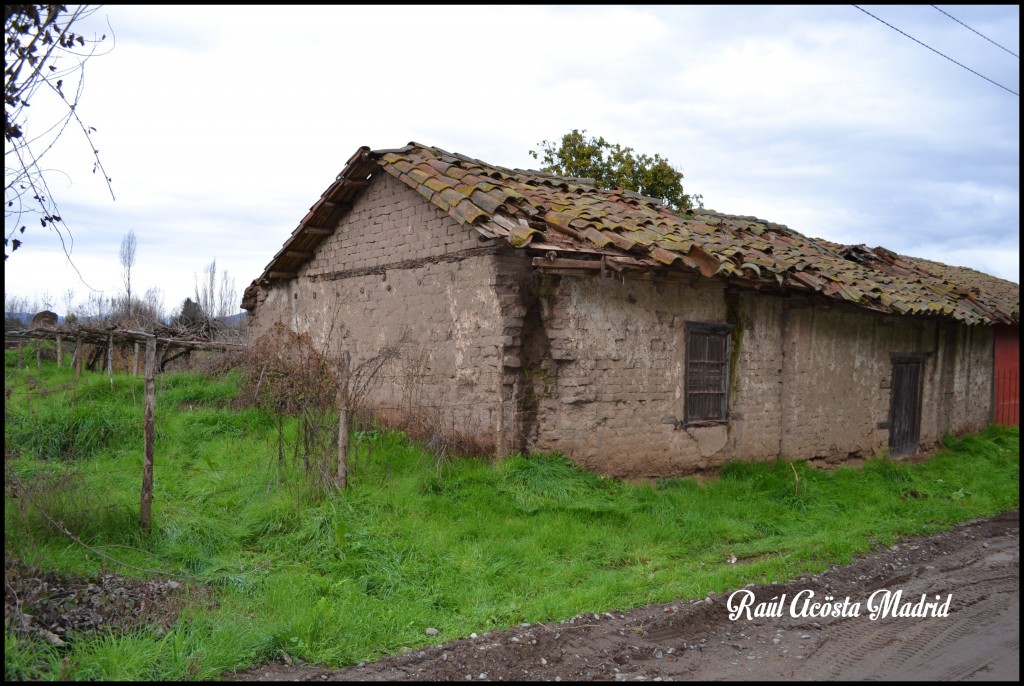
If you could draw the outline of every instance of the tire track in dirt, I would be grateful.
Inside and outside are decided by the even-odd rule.
[[[979,632],[981,626],[991,621],[991,617],[999,612],[1002,599],[998,594],[1001,586],[994,581],[971,587],[970,598],[965,598],[956,606],[951,606],[951,617],[925,619],[899,618],[893,621],[880,620],[873,622],[862,617],[847,619],[840,626],[829,629],[826,645],[831,649],[815,651],[814,660],[808,660],[806,678],[871,680],[876,679],[925,678],[928,666],[942,653],[948,650],[965,636]],[[818,661],[827,662],[834,658],[833,645],[839,645],[842,653],[836,663],[819,672]]]

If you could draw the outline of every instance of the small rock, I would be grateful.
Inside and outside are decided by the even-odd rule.
[[[488,676],[486,672],[483,672],[479,674],[478,678],[479,680],[483,680],[487,679],[487,675]]]
[[[513,637],[509,640],[514,643],[519,643],[520,641],[521,640],[517,637]]]
[[[808,634],[801,634],[800,637],[802,639],[809,639],[812,637]]]
[[[478,636],[475,632],[470,634],[470,638],[474,639],[478,637]]]
[[[541,665],[547,665],[547,661],[546,659],[542,657],[540,660]]]
[[[61,646],[65,645],[65,641],[64,641],[58,636],[52,632],[45,630],[40,630],[40,633],[45,640],[50,644],[54,646]]]
[[[662,650],[658,650],[655,654],[656,659],[661,659],[664,657],[664,653]]]
[[[442,661],[447,661],[449,658],[449,654],[446,652],[442,654]]]
[[[439,632],[437,628],[432,627],[428,627],[425,631],[426,635],[430,636],[434,636],[438,635]]]

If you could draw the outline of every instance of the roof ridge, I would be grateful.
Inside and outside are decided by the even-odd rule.
[[[843,244],[809,236],[788,227],[751,215],[737,215],[704,208],[675,209],[658,199],[625,188],[598,188],[596,180],[496,165],[465,155],[412,141],[400,148],[356,151],[334,184],[327,189],[260,278],[290,278],[337,223],[377,170],[384,170],[461,224],[471,226],[486,238],[503,238],[516,249],[541,241],[545,250],[562,249],[616,257],[634,257],[643,270],[680,269],[698,271],[705,277],[719,276],[755,287],[804,292],[888,313],[949,316],[969,324],[1019,321],[1019,287],[1011,289],[1008,282],[975,270],[897,254],[885,248]]]

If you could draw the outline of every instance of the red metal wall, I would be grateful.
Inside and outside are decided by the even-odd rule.
[[[1020,389],[1019,372],[1019,326],[1000,325],[996,327],[994,339],[994,419],[995,423],[1019,427],[1019,393]]]

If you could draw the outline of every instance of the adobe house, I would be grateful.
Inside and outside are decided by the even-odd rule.
[[[368,398],[368,408],[394,422],[426,412],[438,432],[459,432],[500,451],[559,451],[585,467],[616,477],[674,476],[716,467],[729,459],[820,458],[836,461],[889,449],[893,455],[911,455],[937,443],[945,434],[978,431],[994,419],[995,334],[1019,341],[1019,285],[975,271],[873,249],[809,238],[776,223],[700,210],[684,214],[631,191],[598,189],[588,180],[500,167],[414,142],[397,150],[358,149],[243,297],[254,336],[278,323],[309,335],[333,355],[347,349],[357,364],[406,333],[407,343],[397,366]]]

